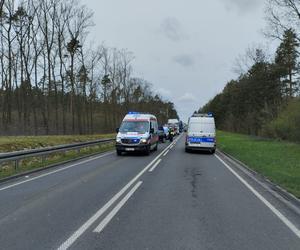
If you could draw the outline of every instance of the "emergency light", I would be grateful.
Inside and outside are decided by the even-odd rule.
[[[213,113],[211,112],[209,112],[205,114],[199,113],[195,113],[191,116],[194,117],[214,117]]]

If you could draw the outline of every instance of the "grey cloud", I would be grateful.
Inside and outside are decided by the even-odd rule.
[[[221,2],[225,4],[226,9],[230,10],[237,9],[242,12],[248,12],[257,9],[260,5],[264,3],[264,1],[260,0],[220,0]]]
[[[194,65],[195,64],[195,60],[193,55],[183,54],[181,55],[175,56],[173,59],[175,62],[184,67],[190,67]]]
[[[170,17],[165,19],[164,19],[161,24],[161,32],[169,39],[176,42],[183,40],[187,38],[187,36],[184,31],[179,21],[179,20],[174,17]]]
[[[191,103],[199,101],[197,99],[192,93],[186,92],[185,94],[178,98],[178,101],[184,103]]]
[[[172,92],[170,90],[163,88],[159,88],[157,91],[158,94],[162,95],[162,97],[167,98],[171,98],[172,96]]]

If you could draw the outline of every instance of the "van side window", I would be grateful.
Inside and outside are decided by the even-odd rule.
[[[157,121],[151,121],[150,124],[150,128],[153,128],[154,129],[154,133],[156,133],[158,130],[158,125]]]

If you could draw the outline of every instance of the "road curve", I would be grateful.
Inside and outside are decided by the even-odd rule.
[[[0,185],[0,249],[151,249],[264,249],[300,249],[300,237],[297,233],[300,223],[300,217],[290,216],[286,210],[271,201],[269,206],[260,199],[260,195],[268,201],[267,195],[252,183],[247,186],[247,181],[243,182],[230,166],[214,155],[202,153],[188,154],[184,152],[184,140],[182,136],[174,145],[169,143],[161,144],[159,150],[149,156],[129,155],[118,157],[114,152],[83,160]],[[284,219],[291,223],[290,228]],[[283,218],[278,215],[277,210]]]

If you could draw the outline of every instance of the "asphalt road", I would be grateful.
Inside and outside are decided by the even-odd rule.
[[[268,195],[246,180],[227,163],[217,156],[203,153],[190,154],[184,153],[184,140],[182,136],[173,148],[171,143],[161,144],[158,151],[149,156],[129,155],[119,157],[114,153],[109,153],[62,166],[0,185],[0,249],[132,249],[238,249],[272,250],[279,249],[300,249],[300,218],[290,215],[288,210],[268,199]]]

